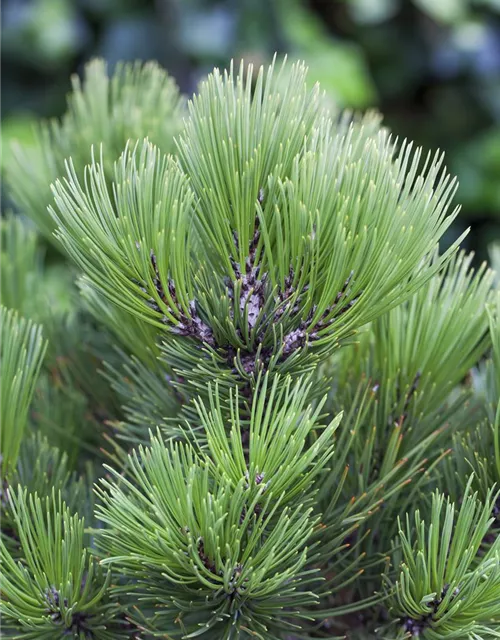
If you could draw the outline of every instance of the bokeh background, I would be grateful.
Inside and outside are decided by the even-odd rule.
[[[63,114],[70,73],[80,72],[85,61],[97,55],[107,59],[111,67],[119,60],[156,59],[175,77],[182,91],[192,93],[200,80],[214,65],[225,66],[231,57],[267,63],[276,52],[307,60],[312,80],[318,80],[342,107],[357,109],[378,108],[385,116],[385,122],[398,136],[411,138],[426,148],[446,150],[448,167],[461,180],[457,199],[463,210],[453,234],[470,225],[473,229],[465,244],[481,259],[487,256],[487,247],[500,236],[500,0],[3,0],[2,41],[2,165],[9,161],[9,142],[13,137],[29,143],[34,120]]]

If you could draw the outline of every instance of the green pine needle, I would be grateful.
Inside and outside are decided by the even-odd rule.
[[[110,165],[106,168],[109,175],[112,162],[118,158],[128,140],[139,140],[148,137],[165,152],[173,150],[173,138],[180,128],[183,106],[175,83],[156,62],[118,64],[112,75],[108,76],[106,62],[97,58],[86,65],[82,82],[75,74],[72,79],[72,92],[68,95],[67,111],[61,120],[53,120],[38,127],[35,147],[24,148],[19,145],[14,146],[13,162],[7,166],[7,182],[16,203],[35,224],[49,241],[54,242],[54,224],[46,209],[52,201],[50,184],[64,173],[64,161],[71,157],[79,174],[83,178],[83,168],[91,161],[91,145],[102,144],[106,150]]]
[[[426,640],[491,638],[498,637],[500,619],[500,537],[496,538],[495,542],[478,558],[482,542],[492,521],[491,515],[496,496],[491,490],[484,505],[478,501],[476,495],[471,493],[469,480],[460,509],[439,493],[433,494],[432,507],[427,520],[423,520],[419,511],[415,513],[414,522],[407,516],[405,525],[400,525],[399,544],[393,554],[393,562],[398,573],[394,581],[388,579],[386,589],[390,616],[395,619],[400,631],[394,637],[419,636]]]
[[[22,556],[22,561],[15,561],[4,544],[0,540],[0,555],[2,563],[2,598],[0,605],[2,616],[2,626],[10,636],[22,640],[63,640],[68,637],[101,640],[115,640],[132,637],[119,605],[110,601],[108,596],[111,578],[111,571],[104,572],[87,548],[84,533],[84,520],[71,513],[60,497],[53,491],[51,497],[43,500],[35,494],[30,495],[19,487],[17,493],[9,492],[9,499],[17,526]]]
[[[279,82],[281,71],[273,66],[259,72],[255,87],[251,91],[250,75],[213,73],[190,104],[190,117],[178,141],[179,159],[165,158],[149,141],[129,148],[115,165],[113,183],[108,185],[106,149],[87,169],[83,181],[73,162],[67,165],[67,177],[54,184],[57,236],[90,285],[116,305],[160,329],[185,337],[214,352],[213,358],[249,378],[261,368],[283,373],[307,366],[309,352],[326,355],[357,328],[405,300],[433,276],[451,256],[457,244],[437,259],[433,249],[458,212],[447,213],[456,186],[442,168],[442,156],[428,157],[420,173],[421,152],[404,143],[400,149],[372,115],[361,120],[335,119],[328,114],[318,91],[306,91],[304,66],[294,65],[285,85]]]
[[[337,114],[319,88],[308,89],[305,65],[273,62],[268,68],[235,67],[211,73],[188,104],[183,124],[184,103],[171,79],[156,63],[119,65],[109,78],[103,61],[89,63],[82,82],[75,78],[64,118],[40,127],[33,150],[18,149],[6,177],[16,204],[61,251],[57,265],[42,262],[37,235],[11,214],[1,221],[2,531],[0,544],[2,633],[8,638],[102,640],[176,638],[291,640],[338,637],[434,640],[500,638],[500,299],[495,276],[485,265],[472,269],[473,256],[457,251],[461,238],[441,255],[438,246],[459,212],[451,207],[457,183],[446,173],[442,153],[428,154],[392,137],[377,114]]]
[[[1,428],[0,448],[2,459],[2,475],[8,474],[9,470],[15,468],[20,447],[28,419],[28,413],[47,345],[42,336],[42,330],[40,326],[19,316],[17,312],[1,306],[0,311],[1,341],[0,346],[1,408]]]
[[[155,605],[155,612],[143,623],[152,632],[157,621],[161,621],[161,629],[175,637],[214,632],[221,638],[228,638],[247,627],[257,633],[288,626],[282,610],[290,610],[289,616],[300,616],[299,606],[316,602],[314,594],[299,588],[305,578],[304,567],[307,557],[306,543],[311,533],[314,522],[309,509],[281,506],[279,499],[271,506],[272,493],[265,494],[264,487],[255,494],[247,488],[247,480],[243,477],[235,487],[227,478],[213,478],[209,467],[186,446],[177,444],[167,448],[158,437],[154,437],[148,450],[141,447],[129,458],[128,481],[112,471],[114,481],[104,481],[99,493],[103,505],[96,510],[107,527],[98,532],[101,547],[107,553],[104,562],[110,562],[129,578],[129,583],[117,591],[132,593],[146,608]]]

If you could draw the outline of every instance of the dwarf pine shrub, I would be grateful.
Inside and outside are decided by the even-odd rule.
[[[471,640],[500,638],[500,295],[493,271],[459,249],[463,236],[442,248],[458,210],[452,206],[457,184],[446,171],[442,154],[427,153],[391,136],[377,114],[338,114],[318,87],[308,89],[305,65],[274,62],[269,68],[214,70],[190,100],[184,100],[167,74],[154,63],[119,66],[109,78],[104,63],[94,60],[73,86],[64,118],[41,126],[34,148],[18,148],[5,177],[18,213],[4,215],[1,222],[2,532],[0,543],[2,634],[7,638],[104,640],[166,638],[297,640],[304,638]],[[42,237],[51,241],[60,259],[44,259]]]

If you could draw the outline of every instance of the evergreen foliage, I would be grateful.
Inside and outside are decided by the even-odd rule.
[[[40,369],[46,345],[42,335],[41,327],[26,319],[19,316],[17,312],[0,307],[1,335],[0,373],[2,382],[1,389],[1,421],[2,425],[1,442],[1,450],[3,470],[5,473],[10,468],[15,468],[23,435],[27,425],[29,408]]]
[[[2,583],[4,602],[2,608],[4,629],[8,633],[13,625],[17,638],[50,640],[69,637],[82,638],[91,637],[101,640],[130,637],[123,629],[125,622],[120,620],[120,606],[115,602],[110,602],[108,595],[111,576],[110,570],[104,570],[89,551],[85,542],[84,520],[71,513],[59,496],[53,492],[50,498],[41,501],[36,492],[27,496],[27,492],[20,489],[17,494],[10,492],[9,496],[16,523],[23,555],[23,560],[16,563],[0,539],[0,550],[4,576]]]
[[[160,66],[153,62],[145,64],[119,64],[110,78],[103,60],[94,60],[86,66],[83,81],[77,76],[72,77],[72,91],[68,98],[67,112],[61,121],[55,120],[42,124],[36,132],[36,144],[28,149],[15,147],[13,161],[7,168],[7,178],[13,198],[27,216],[31,218],[47,239],[53,241],[54,226],[46,208],[51,202],[50,184],[63,172],[65,159],[71,157],[81,175],[90,158],[92,145],[103,145],[109,156],[111,165],[118,157],[129,139],[142,139],[148,137],[166,153],[173,149],[173,137],[179,130],[182,106],[177,89],[173,81]]]
[[[496,497],[493,491],[489,491],[484,503],[479,502],[467,486],[460,509],[438,493],[434,493],[427,526],[417,509],[414,525],[407,516],[406,527],[400,523],[399,543],[400,547],[393,552],[393,564],[401,571],[394,584],[388,582],[389,611],[393,611],[403,623],[398,637],[404,637],[407,631],[413,636],[424,634],[429,638],[485,638],[498,637],[498,624],[500,620],[500,602],[498,597],[499,567],[500,562],[499,551],[500,538],[496,537],[490,548],[478,557],[484,537],[487,535],[493,520],[491,516]]]
[[[83,84],[75,80],[66,117],[41,130],[35,151],[21,150],[9,171],[9,184],[21,212],[62,250],[56,262],[46,260],[40,236],[17,215],[7,214],[1,221],[2,529],[1,633],[7,638],[103,640],[202,637],[211,639],[404,638],[480,640],[500,637],[500,293],[494,272],[459,250],[460,237],[443,252],[442,239],[459,211],[450,207],[456,187],[439,154],[427,154],[391,137],[377,115],[336,114],[318,88],[307,90],[305,66],[274,63],[267,69],[214,70],[189,103],[181,125],[182,101],[167,74],[155,64],[120,66],[109,79],[101,61],[88,65]]]

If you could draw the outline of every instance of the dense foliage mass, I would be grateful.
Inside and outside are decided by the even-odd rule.
[[[63,115],[70,72],[82,73],[83,61],[102,55],[114,65],[120,60],[155,59],[168,69],[185,93],[192,94],[200,79],[215,66],[225,66],[230,58],[243,56],[258,66],[269,61],[274,51],[286,52],[307,62],[310,86],[317,81],[342,106],[353,110],[375,105],[384,115],[384,121],[396,134],[416,141],[425,148],[445,148],[447,165],[460,182],[461,213],[454,226],[457,234],[472,226],[464,246],[473,249],[480,260],[487,258],[487,245],[500,237],[500,191],[497,186],[500,167],[500,111],[498,101],[500,70],[500,3],[496,0],[262,0],[22,0],[3,0],[2,41],[2,168],[10,165],[9,140],[19,138],[29,144],[34,118]]]
[[[458,213],[450,207],[456,188],[439,154],[427,154],[393,138],[376,115],[337,114],[319,88],[309,89],[303,64],[275,63],[268,68],[214,70],[190,101],[184,101],[166,73],[156,64],[120,66],[109,79],[103,63],[91,62],[82,83],[75,81],[64,119],[41,126],[35,148],[18,150],[6,177],[20,215],[6,214],[1,221],[2,533],[0,542],[2,634],[17,639],[248,638],[295,640],[301,638],[476,639],[500,638],[500,293],[494,272],[484,265],[474,271],[471,255],[459,251],[460,237],[442,253],[439,243]],[[38,232],[50,239],[59,259],[45,260]]]

